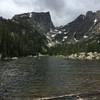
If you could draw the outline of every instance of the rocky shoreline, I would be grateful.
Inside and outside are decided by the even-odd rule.
[[[67,95],[63,95],[54,97],[42,98],[39,100],[100,100],[97,98],[100,98],[100,92],[98,91],[93,91],[95,92],[87,93],[89,92],[85,93],[71,94]]]
[[[65,56],[63,55],[58,55],[55,57],[61,57],[69,59],[73,59],[84,60],[100,60],[100,53],[94,52],[89,52],[87,53],[83,52],[79,52],[81,53],[77,53]],[[2,60],[15,60],[20,59],[18,57],[14,57],[10,58],[11,57],[6,57]],[[48,56],[50,55],[45,55],[33,56],[31,55],[26,57],[37,57],[44,56]]]
[[[86,60],[100,60],[100,53],[94,52],[84,53],[86,52],[80,52],[82,53],[78,53],[72,54],[66,57],[69,59],[73,59]]]

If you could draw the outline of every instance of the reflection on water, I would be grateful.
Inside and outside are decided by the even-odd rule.
[[[76,60],[69,60],[59,57],[49,57],[45,56],[47,57],[34,58],[30,57],[22,58],[21,59],[9,62],[6,64],[2,64],[2,62],[1,61],[0,68],[1,66],[0,75],[0,95],[8,96],[23,97],[41,97],[59,95],[67,94],[80,93],[84,93],[88,92],[99,91],[100,89],[100,62],[98,61],[90,61],[86,60],[82,61]]]

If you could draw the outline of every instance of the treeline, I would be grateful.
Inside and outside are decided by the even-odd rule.
[[[0,18],[0,51],[1,57],[2,59],[6,57],[15,57],[13,56],[20,57],[30,55],[36,55],[40,52],[41,53],[47,53],[47,41],[45,35],[40,31],[38,27],[33,27],[29,24],[27,23],[26,25],[19,22],[15,22],[11,20],[7,20],[2,18]]]
[[[74,44],[70,44],[66,43],[56,45],[55,47],[51,47],[49,50],[49,54],[52,55],[66,55],[64,56],[68,55],[77,53],[77,54],[81,52],[86,52],[84,53],[92,52],[96,52],[100,53],[100,36],[95,37],[97,38],[93,38],[86,41],[80,42]]]

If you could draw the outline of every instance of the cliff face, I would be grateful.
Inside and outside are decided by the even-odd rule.
[[[97,24],[100,20],[100,15],[99,17],[98,12],[95,12],[89,11],[85,14],[87,15],[81,15],[72,22],[67,25],[66,25],[62,28],[66,28],[64,29],[69,32],[69,36],[72,35],[76,40],[80,40],[81,39],[85,37],[83,36],[87,36],[91,34],[89,32],[93,30],[93,29]]]
[[[93,11],[89,11],[85,14],[87,15],[80,15],[73,21],[64,26],[58,27],[54,30],[53,30],[52,34],[54,35],[55,33],[55,36],[53,38],[56,40],[54,41],[63,42],[70,43],[74,43],[89,39],[90,38],[94,36],[95,35],[100,35],[100,11],[92,12]]]
[[[22,23],[24,25],[29,25],[34,28],[35,27],[39,28],[40,30],[46,33],[49,31],[51,31],[49,30],[54,28],[53,22],[52,24],[50,13],[48,12],[42,12],[40,13],[32,12],[30,13],[26,13],[18,15],[16,15],[11,19],[14,21],[18,23]]]

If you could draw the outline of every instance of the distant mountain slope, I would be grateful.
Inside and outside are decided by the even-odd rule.
[[[93,11],[89,11],[85,14],[87,15],[82,15],[78,16],[75,20],[70,23],[67,24],[67,25],[55,28],[55,30],[54,30],[49,34],[53,34],[51,36],[51,38],[54,38],[52,39],[61,43],[66,43],[64,42],[69,43],[74,43],[79,42],[83,40],[87,40],[87,39],[92,37],[90,36],[99,35],[100,35],[100,11],[92,12]]]
[[[37,55],[39,53],[47,53],[47,48],[48,50],[47,44],[48,40],[47,42],[46,34],[49,30],[54,28],[54,26],[51,20],[51,16],[50,16],[49,12],[44,13],[44,12],[39,13],[31,12],[32,13],[28,13],[17,15],[16,15],[11,19],[5,19],[1,17],[0,18],[0,54],[2,59],[6,57],[12,57],[16,56],[19,57],[31,55]]]
[[[85,14],[87,15],[81,15],[79,16],[73,21],[64,26],[57,27],[53,30],[50,32],[49,32],[47,37],[49,37],[51,42],[49,44],[50,48],[51,46],[50,53],[53,54],[65,54],[63,55],[69,54],[81,52],[100,52],[100,11],[92,12],[93,11],[89,11]]]

